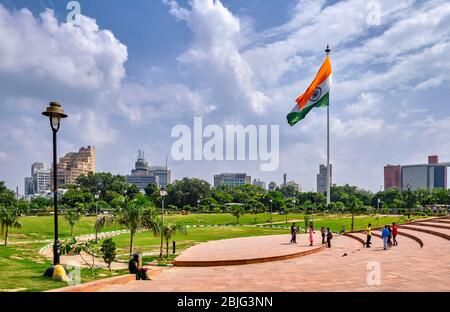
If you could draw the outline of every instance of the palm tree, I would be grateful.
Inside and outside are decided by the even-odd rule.
[[[118,214],[115,218],[115,222],[127,228],[130,232],[130,255],[133,251],[133,245],[134,237],[137,231],[141,229],[149,229],[155,234],[159,232],[159,228],[158,224],[156,220],[156,213],[155,209],[151,207],[149,201],[140,196],[132,200],[128,199],[125,200],[123,208],[119,210]]]
[[[186,235],[187,233],[187,229],[185,225],[179,224],[165,224],[162,228],[162,232],[164,239],[166,243],[166,257],[168,257],[169,253],[169,240],[177,233],[182,233]]]
[[[237,218],[237,224],[239,224],[239,217],[245,214],[245,209],[244,209],[242,204],[238,203],[227,203],[229,204],[225,204],[225,206],[230,206],[230,213]]]
[[[81,216],[77,211],[71,210],[67,210],[64,217],[69,222],[70,228],[70,235],[72,238],[73,234],[73,229],[75,225],[79,220]]]
[[[1,234],[5,233],[5,238],[4,245],[6,246],[8,243],[8,238],[9,228],[21,228],[23,224],[19,222],[20,213],[20,209],[13,207],[15,208],[7,208],[3,206],[0,206],[0,214],[1,230]]]
[[[356,197],[357,196],[352,195],[349,199],[349,207],[351,210],[352,217],[351,226],[351,231],[354,231],[354,215],[355,213],[362,204],[361,200]]]
[[[97,216],[94,226],[95,234],[95,240],[97,243],[98,239],[98,232],[99,232],[105,227],[110,224],[114,223],[114,219],[113,216],[107,215]]]

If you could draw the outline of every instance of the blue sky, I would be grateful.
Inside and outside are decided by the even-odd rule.
[[[443,161],[450,161],[450,112],[449,107],[450,5],[447,1],[379,0],[379,24],[370,22],[374,12],[366,0],[328,1],[322,0],[244,1],[182,0],[91,1],[80,1],[82,18],[79,26],[66,25],[67,1],[0,0],[0,177],[10,187],[23,189],[23,178],[29,174],[31,164],[36,161],[50,162],[50,129],[40,114],[50,100],[60,100],[70,117],[63,123],[60,134],[60,155],[87,145],[97,146],[97,170],[129,174],[139,149],[144,149],[150,164],[162,164],[174,140],[170,135],[172,127],[178,124],[192,125],[194,116],[202,116],[205,124],[280,125],[280,168],[273,172],[261,172],[256,161],[169,161],[174,177],[195,176],[211,182],[214,172],[246,172],[253,177],[281,182],[284,171],[305,190],[315,189],[315,178],[319,164],[325,162],[325,109],[317,109],[295,127],[288,126],[285,119],[295,100],[308,86],[324,57],[323,51],[328,41],[332,47],[333,83],[331,98],[331,147],[334,181],[339,184],[348,183],[375,191],[383,184],[383,166],[389,163],[424,163],[428,154],[438,154]]]

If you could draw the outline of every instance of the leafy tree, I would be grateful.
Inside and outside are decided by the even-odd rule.
[[[95,242],[89,241],[82,242],[74,237],[65,239],[61,244],[60,249],[60,255],[79,255],[85,263],[89,268],[93,277],[95,276]],[[91,257],[91,261],[89,262],[86,257],[87,255]]]
[[[33,210],[44,210],[46,209],[52,205],[52,201],[49,199],[48,198],[39,196],[34,198],[30,201],[30,208]]]
[[[132,199],[136,197],[140,192],[139,188],[134,184],[131,184],[128,188],[126,194],[127,197]]]
[[[210,185],[208,182],[198,179],[194,179],[184,178],[181,180],[175,181],[175,183],[170,184],[166,189],[168,195],[166,199],[166,205],[175,205],[178,207],[182,207],[186,205],[197,206],[197,202],[199,199],[209,197],[210,191]]]
[[[284,197],[291,198],[297,197],[298,193],[299,193],[297,188],[295,186],[291,185],[282,185],[279,189],[279,190],[283,195]]]
[[[75,208],[81,204],[89,203],[94,201],[94,196],[85,189],[76,187],[72,187],[61,197],[60,202],[61,204],[65,205],[70,208]]]
[[[1,233],[6,235],[5,236],[4,245],[8,245],[8,240],[9,228],[21,228],[23,224],[19,222],[20,213],[20,209],[16,207],[6,207],[2,205],[0,205],[0,217],[1,229]]]
[[[125,196],[129,186],[127,182],[125,177],[120,175],[113,175],[110,173],[93,173],[91,172],[87,175],[80,175],[77,179],[77,184],[81,187],[87,189],[91,194],[93,196],[99,192],[100,192],[100,199],[110,202],[106,198],[106,193],[109,191],[117,193]]]
[[[150,183],[144,188],[145,194],[155,205],[160,206],[160,190],[156,184]]]
[[[73,234],[73,229],[76,224],[80,219],[81,216],[79,212],[74,210],[67,210],[64,215],[65,219],[68,221],[70,228],[70,235],[72,238]]]
[[[103,255],[103,258],[105,262],[108,266],[109,271],[111,272],[111,264],[114,260],[116,256],[116,247],[115,243],[112,238],[107,238],[109,239],[104,240],[101,247],[101,251]]]

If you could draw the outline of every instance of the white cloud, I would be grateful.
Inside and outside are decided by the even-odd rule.
[[[346,112],[352,115],[369,115],[373,114],[378,113],[380,109],[379,110],[382,100],[382,96],[378,94],[366,93],[363,92],[359,97],[357,102],[350,104],[345,107]]]
[[[38,90],[41,92],[50,91],[60,88],[67,88],[86,91],[98,91],[118,88],[125,75],[124,64],[128,56],[126,47],[118,41],[109,30],[100,30],[94,19],[81,15],[80,20],[80,26],[58,22],[52,10],[47,9],[36,19],[28,9],[10,12],[0,5],[0,71],[0,78],[3,86],[0,91],[21,95]],[[9,87],[21,85],[21,88],[12,89]]]
[[[168,2],[171,6],[170,12],[177,18],[185,21],[194,34],[194,39],[190,48],[177,58],[178,60],[194,79],[197,79],[196,83],[201,86],[202,92],[210,94],[212,99],[218,99],[227,97],[231,100],[225,106],[217,107],[218,110],[232,111],[238,107],[242,108],[249,107],[253,112],[262,113],[269,100],[265,94],[255,86],[253,70],[242,56],[241,51],[241,44],[245,39],[242,32],[240,20],[236,17],[218,0],[192,0],[190,2],[191,10],[181,8],[173,1]]]

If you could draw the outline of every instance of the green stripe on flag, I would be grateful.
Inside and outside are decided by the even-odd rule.
[[[292,112],[287,115],[287,119],[288,123],[292,126],[296,124],[299,121],[305,118],[306,116],[313,108],[318,107],[325,107],[329,105],[329,93],[326,94],[326,95],[322,97],[319,101],[314,104],[309,106],[310,107],[305,108],[298,112]]]

